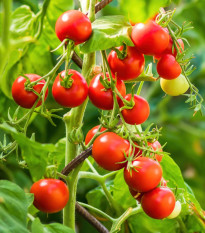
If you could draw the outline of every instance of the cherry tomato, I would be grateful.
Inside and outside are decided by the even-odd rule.
[[[153,57],[158,60],[159,59],[165,54],[170,54],[174,56],[175,58],[177,54],[177,50],[174,48],[173,50],[173,41],[170,35],[169,38],[169,42],[168,47],[162,52],[164,53],[158,54],[157,54]],[[179,39],[177,40],[180,45],[182,48],[183,51],[184,49],[184,44],[182,40],[183,39]],[[182,52],[178,44],[177,43],[177,48],[178,48],[180,52]]]
[[[153,55],[162,53],[167,47],[169,43],[169,35],[166,30],[156,23],[151,20],[146,23],[145,24],[141,23],[136,24],[133,28],[132,30],[131,37],[133,42],[138,50],[142,53],[146,55]]]
[[[162,219],[167,217],[171,214],[174,209],[175,205],[175,197],[173,193],[169,188],[163,187],[158,187],[144,194],[141,201],[141,205],[145,213],[149,216],[156,219]]]
[[[85,145],[87,145],[97,132],[99,127],[99,125],[98,125],[94,127],[90,130],[88,132],[85,138]],[[101,132],[105,131],[106,129],[107,128],[102,127],[100,131]]]
[[[81,12],[77,10],[70,10],[68,11],[63,13],[58,19],[55,26],[55,29],[57,37],[62,41],[65,39],[70,39],[77,43],[78,44],[85,42],[91,35],[92,31],[92,27],[91,23],[89,19],[86,15]]]
[[[165,187],[167,187],[167,182],[162,176],[162,178],[160,182],[160,186]]]
[[[143,54],[138,51],[135,47],[131,47],[127,46],[127,56],[122,60],[117,57],[117,53],[115,51],[111,51],[109,55],[108,56],[108,62],[113,76],[117,75],[117,78],[123,80],[131,80],[136,78],[143,72],[145,64],[145,62]],[[119,47],[120,52],[121,51],[123,50],[123,46]]]
[[[176,60],[174,56],[170,54],[166,54],[161,57],[162,58],[158,61],[157,66],[157,71],[160,76],[161,77],[165,79],[170,80],[177,78],[181,73],[181,68],[179,64]]]
[[[161,144],[157,141],[156,141],[152,143],[148,142],[148,146],[153,147],[151,148],[155,151],[163,151],[161,147]],[[155,154],[155,158],[158,162],[162,162],[161,161],[163,157],[162,153],[161,155],[159,154]]]
[[[99,165],[103,168],[107,170],[113,171],[118,170],[126,166],[126,162],[122,163],[124,160],[125,162],[125,157],[124,153],[128,156],[130,145],[130,143],[126,140],[122,138],[118,135],[112,132],[107,132],[97,137],[93,144],[92,153],[94,159],[97,163]]]
[[[130,168],[130,170],[126,167],[125,166],[124,173],[124,178],[129,187],[139,192],[146,192],[154,188],[159,184],[162,177],[162,169],[158,162],[152,159],[145,157],[139,157],[132,162],[132,167],[134,168]]]
[[[54,213],[59,211],[63,209],[67,203],[69,199],[69,191],[65,183],[57,179],[41,179],[33,184],[29,192],[34,194],[34,206],[41,211],[48,213]]]
[[[189,88],[189,84],[184,75],[180,74],[177,78],[172,80],[168,80],[161,78],[160,81],[160,85],[163,91],[167,94],[171,96],[178,96],[184,94]]]
[[[24,108],[32,108],[38,97],[34,92],[25,90],[25,84],[27,80],[23,76],[19,76],[14,82],[12,86],[12,94],[13,98],[17,104]],[[45,80],[42,80],[38,82],[33,88],[36,92],[40,93],[45,84]],[[41,78],[39,75],[33,74],[25,74],[25,76],[27,76],[31,82],[33,82]],[[36,107],[40,106],[42,102],[40,99]],[[46,100],[48,93],[48,89],[46,91],[45,98]]]
[[[100,81],[100,76],[104,77],[103,73],[101,73],[93,78],[90,83],[88,93],[90,101],[97,107],[104,110],[111,110],[113,107],[113,94],[111,88],[109,89],[105,89],[105,88]],[[125,85],[123,81],[117,79],[116,87],[123,97],[126,95],[126,89]],[[106,73],[107,77],[109,77],[108,73]],[[114,79],[115,79],[114,75],[113,78]],[[110,80],[110,78],[107,79]],[[119,98],[118,99],[119,101]]]
[[[52,92],[53,96],[56,101],[57,102],[61,105],[65,107],[69,107],[72,108],[80,105],[84,102],[87,97],[88,93],[88,86],[85,79],[84,78],[80,73],[74,70],[70,69],[68,73],[68,75],[73,75],[70,77],[73,81],[72,85],[70,88],[66,88],[62,86],[60,81],[65,78],[65,71],[60,72],[53,83]]]
[[[181,203],[178,201],[176,201],[174,209],[172,212],[167,218],[170,219],[176,218],[180,213],[181,211]]]
[[[136,191],[133,189],[129,187],[130,194],[134,197],[134,199],[138,200],[137,201],[141,203],[141,200],[144,193],[140,193],[137,191]]]
[[[148,103],[144,98],[137,95],[134,95],[134,100],[135,104],[133,108],[131,109],[123,109],[122,112],[123,117],[126,122],[127,123],[132,125],[137,124],[141,124],[146,121],[149,116],[150,110],[149,104]],[[129,94],[124,97],[124,98],[129,101],[131,100],[131,94]],[[120,103],[120,107],[124,106],[123,105],[122,100]]]

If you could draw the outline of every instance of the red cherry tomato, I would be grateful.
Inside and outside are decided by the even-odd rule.
[[[140,193],[137,191],[136,191],[133,189],[129,187],[130,194],[139,202],[141,202],[142,197],[144,193]]]
[[[19,76],[14,82],[12,86],[12,94],[13,98],[17,104],[24,108],[32,108],[38,97],[34,92],[25,90],[25,84],[27,80],[22,76]],[[40,93],[45,84],[45,80],[41,80],[34,86],[33,85],[33,89],[37,92]],[[33,82],[41,78],[39,75],[33,74],[25,74],[25,76],[27,76],[31,82]],[[40,99],[36,107],[40,106],[42,102]],[[48,93],[48,89],[46,91],[45,98],[46,100]]]
[[[85,145],[87,145],[97,132],[99,127],[99,125],[98,125],[94,127],[90,130],[88,132],[85,138]],[[107,128],[102,127],[100,131],[101,132],[105,131],[106,129]]]
[[[156,141],[152,143],[148,142],[148,146],[153,147],[151,148],[155,151],[163,151],[161,147],[161,144],[157,141]],[[162,162],[161,161],[163,157],[163,155],[157,154],[155,154],[155,158],[158,162]]]
[[[176,60],[174,56],[170,54],[166,54],[161,57],[162,58],[158,61],[157,66],[157,71],[160,76],[161,77],[165,79],[170,80],[177,78],[181,73],[181,68],[179,64]]]
[[[90,83],[88,93],[90,101],[97,107],[104,110],[111,110],[113,107],[113,94],[111,89],[107,89],[107,91],[100,81],[100,76],[104,77],[103,73],[101,73],[93,78]],[[125,85],[123,81],[117,79],[116,87],[123,97],[126,95],[126,89]],[[108,73],[107,72],[107,77],[109,77]],[[115,79],[114,76],[113,78]],[[108,79],[109,81],[109,78]],[[119,101],[119,98],[118,99]]]
[[[141,203],[143,209],[146,214],[152,218],[158,219],[162,219],[167,217],[171,214],[174,209],[175,205],[175,197],[173,193],[169,188],[163,187],[158,187],[144,194],[142,198]]]
[[[145,157],[139,157],[133,161],[132,164],[133,168],[136,168],[131,170],[130,170],[126,167],[125,166],[124,173],[124,178],[129,187],[139,192],[146,192],[154,188],[159,184],[162,177],[162,169],[158,162],[152,159]]]
[[[68,73],[70,76],[72,73],[72,76],[70,77],[73,81],[72,85],[70,88],[66,88],[62,86],[60,80],[65,78],[65,71],[63,71],[60,73],[58,75],[55,80],[53,84],[52,91],[53,96],[56,101],[57,102],[61,105],[65,107],[69,107],[72,108],[80,105],[84,102],[87,97],[88,93],[88,86],[85,79],[84,78],[80,73],[74,70],[70,69]]]
[[[127,46],[127,57],[122,60],[117,57],[117,53],[115,51],[111,51],[108,57],[108,62],[113,76],[117,75],[117,78],[123,80],[131,80],[136,78],[143,72],[145,64],[145,62],[143,54],[138,51],[135,47],[131,47]],[[122,46],[118,49],[121,51],[123,50],[123,46]]]
[[[127,123],[132,125],[137,124],[141,124],[146,121],[149,116],[150,110],[150,108],[148,102],[143,98],[137,95],[134,95],[134,100],[135,104],[133,108],[131,109],[123,109],[122,112],[123,117],[126,122]],[[124,98],[129,101],[131,100],[131,94],[129,94],[124,97]],[[120,103],[120,107],[124,106],[123,105],[122,100]]]
[[[156,23],[154,21],[150,20],[150,21],[144,24],[142,23],[137,24],[133,27],[131,35],[132,40],[138,50],[142,53],[148,55],[153,55],[162,53],[167,47],[169,43],[169,35],[166,30]]]
[[[54,213],[59,211],[63,209],[67,203],[69,199],[69,191],[65,183],[59,180],[55,179],[41,179],[33,184],[29,192],[34,194],[34,206],[41,211],[48,213]]]
[[[170,54],[174,56],[175,58],[177,54],[177,49],[176,51],[175,47],[173,51],[173,41],[171,37],[169,37],[169,42],[168,46],[164,51],[164,52],[160,54],[157,54],[153,57],[158,60],[165,54]],[[184,49],[184,44],[182,40],[183,39],[179,39],[177,40],[180,45],[182,48],[183,51]],[[177,45],[177,46],[180,52],[182,52],[178,44]]]
[[[121,162],[125,161],[125,157],[124,153],[128,154],[126,155],[128,156],[130,145],[130,143],[126,140],[122,138],[118,135],[112,132],[107,132],[105,133],[104,133],[98,137],[96,139],[93,144],[92,153],[94,160],[103,168],[107,170],[113,171],[118,170],[126,166],[126,162],[122,163]]]
[[[160,186],[165,187],[167,187],[167,182],[162,176],[162,178],[160,182]]]
[[[63,13],[58,19],[55,26],[55,29],[57,37],[62,41],[65,39],[70,39],[77,43],[78,44],[85,42],[91,36],[92,30],[92,26],[90,21],[88,17],[81,12],[77,10],[70,10],[68,11]]]

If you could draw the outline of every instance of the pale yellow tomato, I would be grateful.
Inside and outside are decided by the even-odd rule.
[[[172,212],[167,218],[170,219],[176,218],[180,213],[181,211],[181,203],[178,201],[176,201],[174,209]]]
[[[181,74],[181,75],[176,78],[177,79],[168,80],[161,78],[160,80],[160,84],[163,91],[167,94],[171,96],[177,96],[185,93],[189,88],[189,84],[185,77]]]

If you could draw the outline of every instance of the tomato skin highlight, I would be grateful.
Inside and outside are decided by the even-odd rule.
[[[97,137],[93,144],[92,153],[94,159],[98,165],[107,170],[112,171],[118,170],[126,166],[126,162],[122,163],[119,163],[125,161],[124,151],[128,157],[129,152],[130,144],[129,142],[118,135],[112,132],[107,132]]]
[[[136,95],[134,95],[134,100],[135,104],[133,108],[131,109],[123,109],[122,112],[123,117],[126,122],[127,123],[132,125],[137,124],[135,125],[141,124],[146,121],[149,116],[150,110],[149,104],[148,103],[143,97]],[[129,101],[131,100],[131,94],[129,94],[124,97],[124,98]],[[121,100],[120,105],[120,107],[124,106],[124,105]]]
[[[85,145],[87,145],[97,132],[100,125],[98,125],[94,127],[90,130],[88,132],[85,138]],[[102,127],[100,131],[101,132],[105,131],[107,129],[103,127]]]
[[[146,23],[145,24],[141,23],[136,24],[133,28],[132,30],[131,37],[133,42],[138,50],[142,53],[146,55],[153,55],[162,53],[167,47],[169,43],[169,35],[166,30],[152,20],[151,20]]]
[[[88,17],[80,11],[76,10],[70,10],[65,12],[57,19],[55,27],[56,34],[59,39],[59,40],[63,41],[65,39],[70,39],[77,43],[78,44],[85,42],[91,36],[92,30],[92,26],[90,21]]]
[[[117,78],[123,80],[131,80],[136,78],[142,73],[144,69],[145,63],[144,55],[141,53],[134,47],[127,46],[127,57],[122,60],[117,57],[117,53],[115,51],[111,51],[109,55],[108,56],[108,61],[111,71],[114,77],[117,73]],[[123,46],[119,47],[120,52],[121,51],[123,50]]]
[[[69,191],[65,183],[57,179],[41,179],[33,184],[29,192],[34,194],[34,206],[41,211],[47,213],[54,213],[58,212],[64,208],[67,203],[69,199]]]
[[[173,193],[169,188],[163,187],[158,187],[144,194],[141,201],[141,205],[145,213],[152,218],[157,219],[162,219],[167,217],[171,214],[174,209],[175,205],[175,197]]]
[[[34,92],[25,90],[25,82],[27,81],[23,76],[19,76],[14,82],[12,86],[12,95],[15,102],[19,105],[24,108],[28,108],[28,109],[32,108],[38,97]],[[32,88],[37,92],[40,93],[45,84],[45,80],[44,79],[40,81]],[[37,80],[41,78],[39,75],[35,74],[25,74],[30,80],[32,82]],[[48,88],[47,88],[45,96],[45,101],[48,95]],[[40,99],[36,107],[40,106],[42,102]]]
[[[136,172],[133,168],[131,172],[127,167],[125,167],[124,172],[124,178],[129,187],[141,193],[142,192],[146,192],[151,190],[157,186],[159,184],[162,177],[162,169],[158,162],[152,159],[145,157],[139,157],[132,162],[132,166],[138,171]]]
[[[100,76],[104,77],[103,73],[100,73],[91,80],[88,91],[89,98],[92,103],[98,108],[105,110],[109,110],[113,109],[113,105],[114,103],[113,98],[113,94],[111,88],[106,90],[105,89],[105,88],[100,81]],[[126,89],[125,85],[123,81],[117,79],[116,87],[123,97],[126,95]],[[106,73],[107,77],[109,77],[108,73]],[[117,97],[118,101],[120,100],[119,97]],[[114,76],[113,79],[115,79]]]
[[[177,78],[181,74],[182,70],[179,64],[176,60],[174,56],[169,54],[166,54],[161,57],[162,58],[158,61],[157,66],[157,71],[160,77],[165,78],[163,79],[171,80]]]
[[[61,87],[60,78],[60,74],[63,79],[64,79],[65,75],[65,70],[58,74],[53,84],[52,91],[53,96],[56,102],[65,107],[67,107],[71,108],[76,107],[80,105],[84,102],[87,97],[88,93],[88,86],[86,81],[82,75],[78,72],[74,70],[70,69],[68,73],[68,74],[72,74],[71,78],[73,81],[72,85],[70,88],[66,88],[62,86]]]

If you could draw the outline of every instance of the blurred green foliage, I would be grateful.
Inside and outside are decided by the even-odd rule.
[[[163,128],[162,135],[159,140],[162,144],[167,143],[164,149],[171,154],[171,156],[181,169],[183,177],[187,183],[192,189],[197,199],[203,208],[205,208],[205,197],[204,193],[205,187],[205,117],[197,114],[193,118],[193,111],[189,109],[189,105],[184,103],[187,97],[173,97],[165,96],[158,82],[154,83],[145,83],[141,94],[150,101],[151,113],[149,119],[142,127],[144,128],[152,122]],[[12,114],[17,106],[11,98],[10,91],[13,80],[22,73],[38,73],[40,76],[46,73],[54,66],[57,55],[61,52],[50,53],[59,43],[54,30],[55,21],[62,12],[73,8],[73,1],[60,0],[60,1],[51,0],[45,21],[44,29],[39,40],[34,42],[30,38],[19,45],[18,50],[14,47],[9,61],[9,65],[1,77],[1,84],[4,88],[0,93],[0,117],[1,121],[7,120],[8,107]],[[174,18],[179,24],[189,20],[193,23],[194,29],[185,34],[191,46],[184,44],[189,55],[194,54],[192,62],[198,69],[189,77],[195,84],[205,99],[205,81],[204,77],[205,73],[205,16],[204,12],[205,6],[205,1],[195,0],[183,0],[175,1],[169,7],[170,9],[177,8]],[[28,137],[31,137],[32,133],[35,132],[36,143],[34,143],[33,148],[27,148],[23,151],[24,157],[29,164],[29,149],[38,150],[45,154],[45,160],[51,163],[61,157],[61,167],[63,167],[63,141],[57,141],[65,136],[64,123],[60,120],[54,120],[57,127],[52,126],[47,120],[40,116],[36,116],[30,124],[28,131]],[[39,10],[39,6],[43,2],[36,0],[16,0],[13,4],[14,15],[24,12],[27,16],[24,26],[19,20],[15,21],[11,30],[13,39],[22,39],[22,37],[35,36],[28,33],[34,30],[36,14]],[[10,180],[16,183],[26,190],[29,190],[31,183],[31,177],[27,170],[23,170],[16,162],[14,153],[14,158],[9,158],[6,166],[0,163],[0,178]],[[90,181],[79,181],[78,200],[85,201],[85,196],[90,204],[96,206],[100,205],[106,212],[110,213],[109,207],[104,204],[105,198],[99,188],[93,189],[98,185],[94,182]],[[158,9],[158,6],[166,5],[169,1],[130,1],[126,4],[131,4],[136,11],[139,18],[146,19],[146,15],[150,15],[150,10]],[[98,124],[98,120],[99,114],[98,109],[89,102],[85,115],[83,130],[85,135],[89,129]],[[118,14],[122,14],[126,1],[119,1],[115,0],[97,14],[98,16]],[[125,208],[130,205],[134,205],[134,200],[129,197],[125,198],[121,197],[119,189],[114,189],[123,184],[118,174],[111,187],[113,190],[114,196],[117,201],[122,202]],[[139,229],[138,223],[144,222],[145,228],[140,232],[156,232],[152,229],[149,229],[149,224],[146,223],[147,219],[143,214],[139,214],[137,221],[130,219],[129,224],[131,229]],[[47,108],[59,107],[54,101],[50,90],[47,102]],[[162,225],[161,233],[164,229],[169,229],[172,233],[173,221],[167,220]],[[96,232],[89,228],[85,222],[80,220],[79,227],[86,228],[90,232]],[[40,147],[37,142],[46,144],[51,143],[57,144],[54,149],[48,145]],[[20,135],[16,135],[16,139],[20,143],[24,138]],[[44,215],[45,222],[52,222],[52,214],[49,219]],[[4,132],[0,130],[0,141],[3,141]],[[35,178],[36,173],[35,168],[32,174]],[[156,220],[153,220],[152,224],[157,226]],[[150,58],[146,57],[146,62],[150,62]],[[63,110],[60,114],[61,116],[67,111]],[[139,7],[142,2],[147,5]],[[72,65],[73,69],[77,69],[76,65]],[[95,203],[96,195],[99,202]],[[8,135],[7,141],[12,140]],[[186,222],[191,224],[192,219]],[[153,4],[157,8],[152,8]],[[197,232],[197,228],[192,230]],[[101,59],[97,57],[98,62]],[[21,115],[25,112],[22,110]]]

